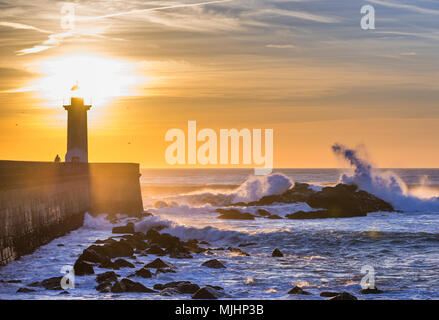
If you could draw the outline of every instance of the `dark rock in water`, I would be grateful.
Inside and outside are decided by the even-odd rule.
[[[39,285],[43,286],[46,290],[62,290],[61,284],[62,276],[58,276],[60,277],[54,277],[43,280]]]
[[[36,292],[36,290],[24,287],[23,288],[19,288],[16,292],[17,293],[27,293]]]
[[[258,209],[257,212],[258,215],[265,217],[271,216],[271,213],[264,209]]]
[[[64,247],[64,244],[57,244],[58,247]]]
[[[172,250],[170,253],[169,257],[171,258],[180,259],[189,259],[193,258],[193,256],[186,252],[182,252],[177,250]]]
[[[237,254],[241,256],[249,256],[251,255],[247,253],[238,248],[228,247],[228,249],[229,251]]]
[[[106,256],[108,255],[104,254],[101,246],[93,245],[85,249],[78,259],[79,260],[91,262],[96,263],[107,263],[110,259]]]
[[[323,208],[328,210],[330,217],[344,217],[365,216],[368,212],[385,211],[394,211],[393,206],[386,202],[365,191],[357,190],[357,186],[353,185],[339,184],[334,187],[325,187],[321,191],[311,195],[306,201],[312,208]]]
[[[94,272],[93,265],[82,260],[78,259],[75,263],[73,268],[76,276],[81,276],[85,275],[94,274]]]
[[[248,213],[242,212],[236,209],[216,209],[217,213],[218,212],[222,214],[216,218],[221,219],[229,219],[248,220],[254,220],[255,217],[252,214]]]
[[[155,276],[156,275],[157,275],[161,273],[176,273],[176,270],[172,268],[159,268],[157,269],[156,270]]]
[[[358,190],[357,186],[353,185],[339,184],[333,187],[326,187],[319,191],[315,191],[310,188],[308,184],[296,183],[294,187],[288,190],[281,195],[272,195],[261,198],[259,201],[247,203],[248,206],[253,206],[268,205],[275,202],[286,203],[306,202],[310,207],[321,210],[306,213],[299,212],[286,216],[290,219],[304,219],[341,218],[363,216],[370,212],[383,211],[395,211],[392,205],[363,190]]]
[[[164,289],[160,292],[161,297],[162,296],[172,296],[178,294],[180,294],[177,289],[173,288],[166,288]]]
[[[134,251],[133,247],[128,243],[128,241],[122,239],[118,242],[114,242],[109,244],[105,244],[105,245],[101,247],[101,251],[107,256],[111,258],[120,257],[129,257],[133,255]]]
[[[119,268],[122,268],[126,267],[131,268],[135,268],[135,266],[131,263],[123,259],[118,259],[113,262],[113,265]]]
[[[175,267],[171,264],[167,262],[165,262],[159,258],[156,259],[150,263],[144,266],[147,268],[153,268],[157,269],[164,268],[171,268]]]
[[[369,288],[363,289],[359,292],[362,294],[379,294],[383,293],[383,291],[378,289],[378,288],[374,287],[376,288]]]
[[[295,294],[306,295],[310,295],[310,293],[304,290],[300,287],[299,286],[295,286],[295,287],[291,289],[288,293],[289,294]]]
[[[132,248],[139,250],[144,250],[148,248],[148,245],[143,238],[143,237],[141,238],[137,235],[125,235],[124,238]]]
[[[21,280],[17,280],[13,279],[14,280],[9,280],[5,282],[13,284],[16,283],[22,283],[22,281]]]
[[[95,287],[96,290],[101,293],[107,293],[111,292],[111,290],[113,286],[112,282],[108,281],[106,281],[99,284],[99,285]],[[117,283],[117,280],[116,281]]]
[[[163,290],[169,288],[170,288],[174,289],[176,293],[185,294],[192,294],[198,291],[201,288],[196,284],[192,283],[188,281],[173,281],[175,282],[171,282],[164,284],[156,284],[152,287],[157,290]]]
[[[146,253],[150,254],[161,255],[165,255],[165,251],[159,246],[156,244],[152,244],[150,248],[146,250]]]
[[[117,281],[119,275],[117,274],[113,271],[109,271],[101,274],[99,274],[96,276],[96,280],[98,283],[107,282],[112,282]]]
[[[245,247],[250,246],[257,245],[257,243],[241,243],[243,244],[239,244],[238,247]]]
[[[200,288],[197,284],[195,284],[188,282],[184,282],[186,283],[181,283],[176,287],[177,291],[183,294],[193,294],[197,292]]]
[[[150,289],[146,287],[142,284],[131,280],[126,278],[124,278],[119,282],[115,282],[115,284],[111,287],[111,291],[112,293],[131,292],[136,292],[153,293],[157,291]]]
[[[60,292],[59,295],[69,295],[70,293],[69,292],[64,290],[65,291]]]
[[[145,267],[143,267],[143,268],[136,271],[132,276],[138,276],[144,278],[151,278],[152,276],[152,274],[150,270]]]
[[[271,215],[266,217],[268,219],[283,219],[283,218],[277,215]]]
[[[282,252],[278,249],[276,249],[278,248],[274,249],[272,253],[272,257],[282,257],[284,256]]]
[[[359,300],[356,297],[351,294],[347,292],[342,292],[335,296],[334,296],[328,300]]]
[[[203,266],[216,269],[225,268],[227,268],[221,262],[216,259],[211,259],[213,260],[209,260],[203,263],[202,266]]]
[[[207,286],[200,288],[192,297],[192,299],[217,299],[223,295],[222,293],[221,293],[213,287],[211,286]]]
[[[119,226],[113,227],[112,232],[113,233],[129,233],[134,234],[135,230],[135,226],[134,223],[130,222],[123,226]]]
[[[310,212],[299,211],[291,214],[287,214],[285,218],[292,219],[317,219],[332,218],[331,213],[327,210],[319,210],[315,211],[308,211]]]
[[[321,292],[320,295],[322,297],[334,297],[340,294],[337,292]]]

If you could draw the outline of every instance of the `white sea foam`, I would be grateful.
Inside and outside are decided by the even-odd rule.
[[[439,197],[421,198],[416,194],[411,193],[408,189],[407,185],[394,173],[390,171],[382,172],[375,170],[369,162],[359,156],[356,150],[347,148],[343,145],[339,144],[335,144],[332,148],[335,154],[348,161],[355,170],[353,175],[342,174],[340,178],[341,183],[357,185],[360,189],[364,190],[392,204],[396,209],[404,211],[439,211]],[[424,194],[428,187],[424,186]]]

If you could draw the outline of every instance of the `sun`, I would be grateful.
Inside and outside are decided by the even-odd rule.
[[[141,77],[137,75],[133,64],[128,62],[96,55],[82,54],[84,55],[72,55],[53,58],[41,61],[37,63],[38,72],[42,74],[42,78],[41,76],[31,88],[41,93],[44,98],[53,101],[65,100],[73,95],[82,97],[87,100],[92,102],[94,106],[105,105],[115,97],[126,96],[133,95],[136,86],[145,81],[145,77]],[[71,90],[76,84],[79,88],[76,90]]]

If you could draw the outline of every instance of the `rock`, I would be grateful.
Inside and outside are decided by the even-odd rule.
[[[174,269],[170,268],[158,268],[156,271],[155,275],[157,275],[161,273],[176,273],[176,271]]]
[[[339,184],[333,187],[326,187],[319,191],[315,191],[310,188],[308,184],[296,183],[294,187],[279,195],[272,195],[264,197],[257,201],[246,204],[248,206],[255,206],[268,205],[275,202],[284,203],[289,203],[306,202],[310,207],[321,210],[306,213],[302,212],[292,214],[287,217],[290,219],[304,219],[341,218],[364,216],[369,212],[384,211],[395,211],[392,205],[363,190],[358,190],[357,186],[353,185]]]
[[[194,284],[189,282],[185,282],[177,285],[176,290],[177,288],[177,291],[183,294],[193,294],[197,292],[200,288],[197,284]]]
[[[292,288],[288,293],[289,294],[296,294],[305,295],[309,295],[312,294],[304,290],[300,287],[298,286],[296,286]]]
[[[124,268],[126,267],[131,268],[135,268],[135,266],[131,263],[123,259],[118,259],[113,262],[113,265],[119,268]]]
[[[317,219],[332,218],[331,213],[327,210],[319,210],[315,211],[308,211],[310,212],[299,211],[291,214],[287,214],[285,218],[292,219]]]
[[[154,207],[159,209],[161,208],[165,208],[170,206],[165,202],[163,201],[157,201],[154,205]]]
[[[145,267],[143,267],[143,268],[136,271],[132,276],[138,276],[144,278],[151,278],[152,276],[152,274],[150,270]]]
[[[228,247],[228,249],[229,251],[237,254],[237,255],[244,256],[249,256],[251,255],[247,253],[238,248]]]
[[[242,212],[236,209],[222,209],[220,208],[215,210],[220,213],[222,214],[216,218],[221,219],[229,219],[248,220],[254,220],[254,216],[252,214],[248,213]]]
[[[221,262],[216,259],[211,259],[213,260],[209,260],[203,263],[202,266],[203,266],[216,269],[225,268],[227,268]]]
[[[279,249],[275,248],[272,253],[272,257],[281,257],[285,256],[283,254]]]
[[[241,243],[243,244],[239,244],[238,247],[245,247],[250,246],[257,245],[257,243]]]
[[[152,244],[150,248],[146,250],[146,253],[149,254],[161,255],[165,255],[165,251],[159,246],[156,244]]]
[[[122,239],[118,242],[113,242],[105,245],[101,247],[102,252],[107,256],[110,258],[121,257],[130,257],[133,255],[134,251],[133,247],[129,244],[127,240]]]
[[[64,290],[65,291],[60,292],[59,295],[69,295],[70,293],[69,292]]]
[[[81,276],[85,275],[94,274],[94,272],[93,265],[79,259],[75,262],[73,269],[76,276]]]
[[[111,287],[111,291],[112,293],[131,292],[136,292],[153,293],[157,291],[150,289],[146,287],[142,284],[138,282],[135,282],[129,279],[125,278],[123,278],[119,283],[118,281]]]
[[[106,281],[99,284],[99,285],[95,287],[96,290],[101,293],[107,293],[111,292],[113,286],[112,282],[108,281]],[[117,282],[117,281],[118,280],[114,281]]]
[[[159,258],[156,259],[150,263],[144,266],[147,268],[153,268],[157,269],[166,268],[175,268],[173,265],[167,262],[165,262]]]
[[[62,276],[58,276],[60,277],[54,277],[43,280],[39,285],[43,286],[46,290],[62,290],[61,284]]]
[[[383,293],[383,291],[378,289],[378,288],[374,287],[376,288],[369,288],[363,289],[359,292],[362,294],[379,294]]]
[[[278,215],[271,215],[266,217],[268,219],[284,219]]]
[[[134,234],[135,230],[135,226],[134,223],[130,222],[123,226],[119,226],[113,227],[112,232],[113,233],[129,233]]]
[[[193,258],[193,256],[186,252],[182,252],[177,250],[172,250],[174,251],[171,251],[169,256],[170,258],[181,259],[189,259]]]
[[[322,297],[334,297],[340,294],[337,292],[321,292],[320,295]]]
[[[257,212],[258,215],[265,217],[271,216],[271,213],[268,211],[264,209],[258,209]]]
[[[161,296],[172,296],[178,294],[179,294],[178,290],[177,290],[174,288],[167,288],[163,289],[160,293]]]
[[[64,244],[57,244],[58,247],[64,247]]]
[[[21,280],[17,280],[13,279],[14,280],[9,280],[5,282],[13,284],[16,283],[14,284],[18,283],[22,283],[22,281]]]
[[[85,249],[78,259],[79,260],[91,262],[96,263],[106,263],[110,260],[102,251],[102,246],[93,245]]]
[[[328,300],[357,300],[357,298],[351,294],[347,292],[342,292],[335,296],[334,296]]]
[[[201,288],[192,296],[192,299],[217,299],[222,296],[225,295],[219,291],[218,287],[208,286],[206,286]]]
[[[119,275],[117,274],[113,271],[107,271],[109,272],[105,272],[96,276],[96,280],[98,283],[107,282],[112,282],[117,281]]]
[[[24,287],[20,288],[15,292],[18,293],[26,293],[35,292],[36,290]]]

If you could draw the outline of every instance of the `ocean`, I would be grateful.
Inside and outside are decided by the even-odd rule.
[[[144,209],[154,215],[136,222],[136,231],[145,231],[154,226],[163,226],[163,230],[184,240],[195,239],[208,242],[212,252],[195,254],[193,259],[174,259],[167,256],[161,258],[177,266],[177,272],[161,274],[149,279],[133,278],[151,289],[154,284],[185,280],[202,285],[214,285],[223,287],[229,299],[325,299],[319,296],[322,291],[347,291],[362,299],[439,299],[439,202],[436,197],[439,193],[439,169],[365,169],[358,165],[355,169],[276,169],[270,177],[254,177],[251,169],[143,169],[141,179]],[[97,240],[115,236],[111,232],[113,225],[102,216],[94,217],[87,214],[83,227],[55,240],[18,260],[0,268],[0,299],[190,299],[190,295],[163,296],[158,293],[98,293],[95,289],[96,283],[94,275],[75,277],[75,288],[65,293],[35,288],[36,292],[16,293],[18,289],[36,281],[62,275],[61,268],[73,264],[82,251]],[[393,204],[397,211],[371,213],[364,217],[337,219],[298,220],[257,218],[253,220],[220,220],[215,210],[238,201],[254,201],[265,195],[281,193],[297,182],[307,182],[317,190],[340,182],[353,183]],[[285,204],[276,203],[268,206],[240,208],[250,213],[263,209],[283,217],[289,213],[312,210],[306,203]],[[365,269],[374,271],[374,283],[384,293],[363,295],[359,293]],[[219,260],[228,268],[224,269],[210,269],[200,265],[213,257]],[[136,257],[130,261],[138,268],[155,259],[154,255]],[[310,295],[288,295],[288,290],[297,285],[308,291]],[[283,252],[284,258],[274,258],[270,255],[275,247]],[[133,273],[133,269],[123,268],[115,272],[123,276]],[[227,248],[239,248],[250,255],[245,256]],[[101,273],[109,270],[96,268],[95,273]],[[119,224],[124,225],[126,220],[122,219]]]

